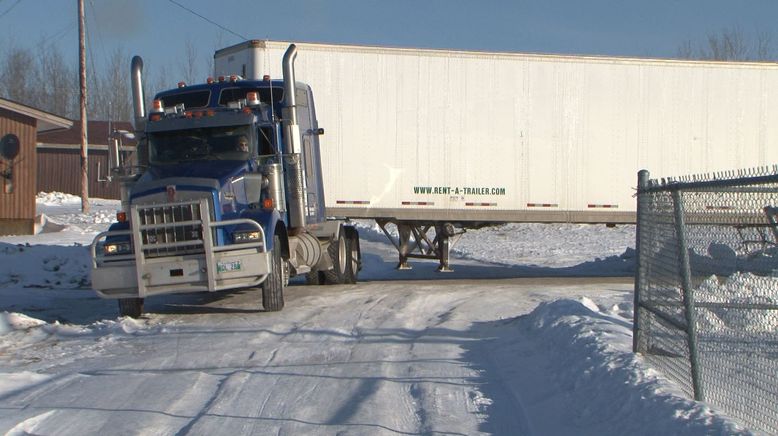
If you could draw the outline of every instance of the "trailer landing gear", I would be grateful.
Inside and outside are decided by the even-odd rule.
[[[431,259],[436,259],[440,262],[437,271],[442,272],[454,272],[449,263],[449,250],[464,232],[464,230],[457,230],[453,224],[441,222],[399,221],[381,219],[376,221],[389,240],[397,249],[399,256],[398,270],[408,270],[413,268],[408,262],[408,258]],[[397,227],[398,239],[393,238],[387,229],[388,224],[393,224]]]

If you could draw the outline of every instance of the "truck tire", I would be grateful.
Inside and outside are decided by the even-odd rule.
[[[323,272],[317,270],[313,270],[306,274],[306,285],[324,285],[326,282],[326,280]]]
[[[118,300],[119,312],[120,316],[126,316],[132,318],[138,318],[143,314],[144,299],[140,298],[122,298]]]
[[[323,272],[325,279],[325,284],[331,285],[336,284],[343,284],[350,283],[348,275],[350,270],[349,265],[349,250],[345,230],[339,233],[338,239],[329,245],[327,251],[333,264],[333,268]]]
[[[348,252],[347,283],[355,284],[358,280],[358,274],[361,269],[361,252],[359,242],[359,237],[357,229],[353,227],[344,227],[345,232]]]
[[[283,298],[284,286],[283,268],[280,247],[281,244],[279,236],[275,235],[273,242],[273,248],[271,252],[271,270],[265,281],[261,284],[262,294],[262,303],[265,311],[273,312],[282,310],[284,306],[284,296]]]

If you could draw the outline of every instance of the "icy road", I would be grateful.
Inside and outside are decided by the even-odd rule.
[[[0,240],[0,434],[20,435],[127,434],[171,435],[358,434],[535,434],[539,435],[666,434],[725,434],[748,433],[735,422],[706,405],[685,399],[674,385],[631,353],[632,284],[630,255],[620,256],[633,238],[632,230],[585,226],[507,226],[479,231],[455,251],[455,272],[440,279],[432,263],[416,262],[414,271],[394,272],[395,256],[373,228],[361,227],[366,260],[362,284],[343,286],[289,286],[283,312],[262,312],[259,291],[169,296],[147,299],[147,316],[138,320],[116,317],[116,302],[98,299],[85,285],[86,248],[79,245],[106,224],[99,210],[88,217],[62,210],[59,219],[67,227],[56,233]],[[54,203],[47,213],[69,204]]]
[[[148,319],[87,327],[92,331],[50,332],[50,337],[13,351],[13,364],[39,375],[38,384],[3,397],[0,430],[25,430],[37,434],[382,434],[475,434],[482,431],[503,434],[573,434],[578,426],[596,424],[585,416],[570,416],[567,423],[556,415],[566,408],[574,415],[584,411],[578,401],[593,393],[568,391],[570,403],[561,409],[559,395],[575,386],[553,386],[558,380],[544,369],[560,366],[548,352],[554,344],[533,342],[530,326],[511,318],[554,296],[568,298],[596,295],[616,302],[625,298],[629,284],[558,286],[552,294],[542,279],[532,284],[509,282],[463,283],[371,283],[354,286],[289,288],[287,309],[279,313],[257,312],[258,291],[211,296],[181,296],[150,303]],[[525,335],[521,342],[509,341],[505,330]],[[600,434],[610,426],[607,422],[591,429],[591,434]],[[543,397],[554,396],[552,410],[546,410]]]

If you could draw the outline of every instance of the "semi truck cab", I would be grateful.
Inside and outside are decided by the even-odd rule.
[[[262,306],[270,312],[283,309],[283,291],[290,277],[303,273],[310,284],[342,284],[355,282],[362,263],[357,231],[344,220],[328,220],[324,215],[324,195],[318,137],[325,132],[317,124],[312,89],[294,80],[295,45],[291,45],[284,58],[284,80],[245,80],[238,76],[210,78],[206,83],[192,86],[180,82],[177,88],[157,93],[148,115],[143,108],[141,71],[143,62],[137,56],[133,61],[133,93],[135,101],[136,131],[144,146],[140,151],[143,171],[124,180],[122,209],[108,231],[98,234],[92,244],[92,286],[101,297],[118,299],[120,315],[136,317],[142,315],[144,299],[152,295],[258,287],[262,289]]]

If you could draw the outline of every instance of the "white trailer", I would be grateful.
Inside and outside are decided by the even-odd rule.
[[[424,242],[426,229],[437,227],[436,237],[422,250],[421,257],[438,257],[445,269],[448,238],[463,228],[498,222],[549,222],[634,223],[636,171],[648,167],[656,175],[703,173],[778,163],[778,64],[718,62],[415,49],[299,43],[298,78],[313,87],[319,123],[327,133],[320,138],[327,213],[332,216],[376,219],[380,224],[395,223],[400,230],[400,263],[411,256],[412,239]],[[247,78],[280,77],[279,64],[288,42],[252,40],[215,52],[216,75],[238,74]]]

